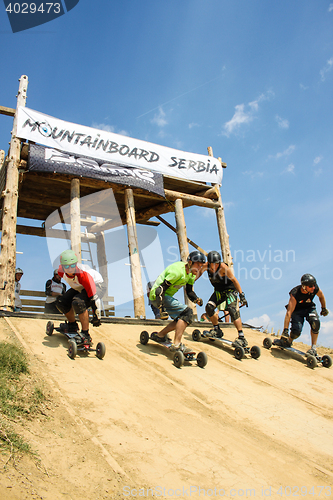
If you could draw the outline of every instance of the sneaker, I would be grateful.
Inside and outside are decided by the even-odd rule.
[[[81,331],[80,335],[83,343],[91,345],[92,343],[92,339],[88,331]]]
[[[215,325],[217,326],[214,326],[214,330],[213,330],[215,334],[215,335],[217,338],[221,338],[225,335],[224,334],[219,325]]]
[[[173,342],[169,348],[171,352],[175,352],[179,350],[181,350],[181,344],[180,344],[176,346]]]
[[[67,329],[68,333],[75,333],[79,331],[79,326],[77,322],[76,321],[74,322],[68,322],[67,325]]]
[[[280,345],[283,347],[291,347],[293,342],[289,337],[281,336],[280,341]]]
[[[233,346],[237,347],[238,346],[244,348],[248,346],[248,342],[244,336],[236,338],[234,342],[233,341]]]
[[[317,352],[315,347],[311,347],[306,353],[306,354],[311,355],[316,357],[317,356]]]
[[[157,342],[162,343],[167,342],[172,340],[166,335],[163,337],[158,336],[158,334],[157,332],[153,332],[151,335],[151,339]]]

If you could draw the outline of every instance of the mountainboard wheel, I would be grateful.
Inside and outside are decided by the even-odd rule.
[[[252,346],[250,350],[250,354],[253,359],[257,359],[259,358],[261,354],[261,350],[260,350],[259,346]]]
[[[272,338],[266,337],[263,341],[263,345],[266,349],[270,349],[273,343],[271,339]]]
[[[244,349],[240,346],[238,346],[237,348],[236,346],[234,353],[235,357],[237,360],[241,360],[244,357],[245,353]]]
[[[192,335],[192,339],[195,341],[199,341],[201,337],[201,333],[200,330],[196,329],[194,331],[193,329]]]
[[[308,355],[306,361],[307,366],[310,368],[315,368],[317,365],[317,361],[315,357],[316,356],[310,355]]]
[[[104,343],[103,342],[99,342],[96,347],[96,355],[99,359],[103,359],[105,355],[106,351],[106,348]]]
[[[208,359],[207,354],[204,352],[199,352],[197,356],[197,365],[201,368],[205,367],[207,365]]]
[[[46,333],[49,337],[50,336],[53,334],[54,326],[54,322],[52,321],[48,321],[46,328]]]
[[[70,339],[68,347],[68,351],[69,357],[74,360],[77,354],[77,345],[75,341],[71,340]]]
[[[140,335],[140,343],[144,345],[146,345],[148,343],[149,339],[149,335],[147,331],[142,331]]]
[[[173,358],[173,361],[176,367],[179,368],[184,364],[184,354],[180,351],[176,351]]]
[[[328,355],[324,355],[322,358],[322,365],[327,368],[330,368],[331,367],[333,362],[331,357]]]

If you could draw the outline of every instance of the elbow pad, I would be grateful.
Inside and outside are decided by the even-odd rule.
[[[188,297],[192,302],[196,302],[196,301],[198,298],[196,294],[193,289],[193,285],[186,284],[186,293]]]

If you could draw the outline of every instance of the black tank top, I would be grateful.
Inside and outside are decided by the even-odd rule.
[[[207,269],[207,271],[209,279],[215,290],[221,293],[226,291],[229,290],[236,290],[236,288],[234,284],[226,275],[221,277],[218,272],[214,273]]]
[[[317,284],[313,292],[305,294],[301,292],[302,286],[303,285],[298,285],[291,290],[290,293],[296,300],[297,304],[296,305],[295,310],[310,308],[314,305],[313,300],[313,299],[318,292],[319,288]]]

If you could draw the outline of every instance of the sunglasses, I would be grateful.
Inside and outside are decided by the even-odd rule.
[[[63,265],[63,268],[66,269],[72,268],[73,270],[76,266],[76,264],[73,264],[69,265]]]

